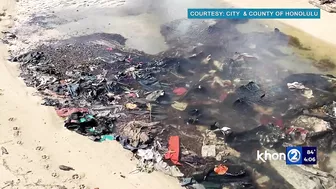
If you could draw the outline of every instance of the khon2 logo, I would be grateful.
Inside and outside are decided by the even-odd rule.
[[[287,147],[286,149],[286,153],[269,153],[266,149],[266,151],[261,153],[258,149],[257,154],[257,160],[265,162],[268,160],[271,161],[276,161],[280,160],[285,161],[287,165],[291,165],[312,164],[316,164],[317,162],[317,148],[315,147]]]
[[[286,163],[287,165],[294,164],[302,164],[302,147],[287,147],[286,150]]]

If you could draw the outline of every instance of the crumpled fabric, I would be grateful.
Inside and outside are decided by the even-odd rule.
[[[43,57],[44,59],[44,53],[42,52],[29,52],[31,53],[26,53],[16,57],[14,57],[10,60],[14,62],[33,63],[38,63]]]
[[[313,98],[314,97],[313,92],[312,90],[306,87],[301,83],[297,82],[292,82],[294,83],[287,83],[288,90],[289,89],[293,91],[294,90],[302,90],[302,94],[301,95],[309,99]]]
[[[179,88],[175,88],[173,91],[173,93],[179,96],[184,95],[187,91],[187,89],[183,87],[177,87]]]
[[[180,140],[178,136],[170,136],[169,141],[168,151],[165,155],[165,159],[169,159],[176,165],[181,165],[180,161],[179,163],[180,146]]]
[[[288,89],[292,90],[299,89],[297,90],[302,90],[307,89],[302,83],[296,82],[292,82],[294,83],[287,83],[287,85]]]
[[[87,113],[89,110],[86,108],[62,108],[60,109],[56,109],[56,112],[59,117],[64,117],[62,118],[70,116],[73,113],[78,112]]]
[[[127,137],[118,136],[116,137],[116,141],[118,141],[123,147],[123,148],[131,151],[134,152],[137,150],[138,150],[138,148],[131,145],[130,142],[130,141]]]
[[[149,141],[151,137],[150,136],[152,129],[150,129],[154,126],[159,124],[159,122],[145,123],[147,122],[139,121],[132,121],[123,126],[120,132],[120,135],[129,139],[130,141],[130,145],[131,145],[136,148],[140,145],[143,144],[144,144]]]
[[[303,115],[299,116],[291,121],[291,125],[295,127],[299,127],[304,128],[311,131],[318,132],[325,131],[331,129],[331,127],[330,123],[321,119],[315,117],[311,117]]]
[[[236,89],[235,94],[236,95],[238,99],[233,103],[233,107],[238,110],[246,113],[250,113],[254,112],[254,107],[252,107],[256,104],[260,104],[265,102],[263,98],[264,98],[266,94],[265,93],[260,87],[259,85],[258,85],[254,82],[249,82],[248,84],[241,86],[240,87]]]
[[[78,112],[73,112],[65,121],[64,127],[72,131],[74,131],[82,135],[92,137],[91,139],[95,141],[99,141],[102,135],[107,135],[112,133],[114,124],[113,125],[113,120],[109,120],[108,118],[96,118],[92,115],[88,113]]]
[[[219,174],[214,171],[214,167],[209,167],[204,170],[194,174],[192,178],[199,184],[204,186],[204,188],[219,189],[225,188],[225,186],[230,187],[230,186],[234,188],[254,188],[251,176],[247,173],[244,167],[244,166],[233,164],[224,164],[224,165],[227,169],[225,173],[226,174]]]
[[[43,101],[45,101],[41,103],[41,105],[48,106],[59,106],[60,105],[60,101],[57,99],[48,98],[44,98]]]
[[[170,176],[177,177],[182,177],[185,175],[175,166],[170,166],[165,162],[163,161],[162,156],[161,154],[152,147],[153,148],[145,149],[139,149],[137,150],[137,154],[140,158],[140,160],[137,166],[137,170],[136,171],[149,173],[155,171],[153,170],[159,171]]]
[[[309,132],[309,131],[304,128],[300,127],[291,127],[287,129],[286,130],[286,134],[290,136],[293,140],[297,141],[301,141],[302,143],[306,141],[306,138]]]
[[[150,101],[148,102],[153,102],[157,101],[159,97],[161,97],[165,95],[165,92],[162,90],[159,90],[151,92],[148,96],[147,94],[146,100]]]
[[[265,96],[265,92],[261,89],[259,85],[258,85],[254,82],[249,82],[249,83],[240,87],[236,90],[237,95],[238,93],[239,98],[250,102],[258,102]]]
[[[250,145],[257,144],[272,148],[276,145],[279,145],[288,140],[288,138],[285,132],[281,128],[276,126],[272,124],[267,124],[269,125],[262,125],[257,127],[250,130],[245,131],[237,133],[234,133],[234,132],[227,136],[226,141],[232,146],[237,146],[249,144]]]

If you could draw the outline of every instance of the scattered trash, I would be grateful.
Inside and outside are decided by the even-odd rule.
[[[115,140],[116,137],[113,135],[102,135],[100,138],[100,140],[101,142],[106,141],[110,141]]]
[[[203,145],[202,148],[202,157],[215,157],[216,155],[216,146],[214,145]]]
[[[182,87],[177,87],[179,88],[175,88],[173,91],[173,93],[179,96],[184,95],[187,91],[187,89]]]
[[[307,128],[305,129],[310,130],[314,132],[320,132],[332,129],[330,123],[321,119],[319,119],[315,117],[310,117],[302,115],[291,121],[291,125],[294,127]]]
[[[287,83],[288,89],[293,90],[297,89],[302,90],[307,89],[302,83],[296,82],[292,82],[294,83]]]
[[[179,136],[170,136],[169,140],[169,144],[168,151],[165,155],[165,159],[169,159],[171,160],[173,164],[177,165],[181,165],[181,163],[179,163],[180,146]]]
[[[213,63],[215,67],[216,67],[218,71],[223,71],[224,67],[224,63],[218,62],[220,61],[215,60]]]
[[[196,38],[192,35],[183,36],[173,43],[189,42],[181,45],[171,44],[176,47],[156,55],[150,55],[131,49],[124,48],[122,36],[105,34],[104,40],[111,39],[112,47],[91,43],[91,39],[96,39],[98,34],[91,35],[89,40],[72,38],[70,46],[68,41],[60,41],[57,47],[50,45],[41,46],[30,52],[11,58],[13,62],[20,62],[21,76],[28,86],[37,88],[43,98],[43,105],[55,107],[58,117],[66,118],[63,126],[96,142],[116,141],[126,149],[131,151],[139,160],[135,172],[143,172],[150,173],[156,170],[175,177],[185,177],[180,185],[197,188],[255,188],[255,184],[265,188],[290,188],[290,184],[298,186],[296,178],[304,174],[304,167],[300,167],[288,176],[282,165],[272,164],[273,170],[267,165],[259,164],[250,155],[264,148],[276,151],[283,151],[286,146],[307,144],[318,146],[319,152],[327,154],[336,148],[334,119],[336,115],[334,88],[336,81],[335,77],[328,75],[301,73],[297,74],[287,70],[276,64],[268,64],[269,60],[277,61],[277,51],[273,47],[256,44],[253,49],[247,47],[248,53],[235,52],[235,48],[254,43],[265,37],[273,42],[273,46],[282,45],[278,40],[284,36],[278,29],[268,35],[257,35],[251,42],[251,36],[240,33],[233,27],[237,21],[229,20],[217,20],[206,26],[208,29],[197,28],[197,24],[192,24],[194,31],[207,32]],[[318,183],[328,187],[333,178],[309,174],[306,178],[313,178],[317,181],[309,181],[314,187]],[[165,36],[168,44],[173,37],[169,33],[180,31],[172,29]],[[15,137],[21,133],[13,128]],[[228,48],[222,47],[222,43],[226,43]],[[72,179],[78,179],[79,175],[74,175]],[[162,158],[171,160],[172,164],[166,161]],[[227,42],[231,37],[236,40]],[[237,36],[228,36],[235,32]],[[279,179],[279,173],[285,180]],[[309,188],[305,182],[303,188]],[[325,175],[322,170],[319,175]],[[49,158],[44,155],[43,159]]]
[[[127,109],[133,110],[137,108],[137,105],[136,104],[128,103],[125,105]]]
[[[228,172],[228,167],[227,167],[223,165],[219,165],[215,167],[214,170],[218,175],[222,175],[226,174],[227,170]]]
[[[223,92],[223,94],[222,92],[219,98],[220,101],[222,102],[227,98],[228,94],[227,92]]]
[[[175,109],[180,110],[178,111],[183,111],[187,108],[188,104],[187,103],[179,102],[175,101],[174,103],[173,101],[172,107]]]
[[[113,122],[107,122],[103,125],[99,124],[98,120],[95,119],[93,115],[86,113],[79,112],[75,112],[70,115],[65,122],[64,128],[65,127],[70,130],[74,131],[85,136],[99,136],[103,135],[110,134],[113,132]]]
[[[304,90],[303,94],[301,95],[307,98],[308,99],[314,98],[313,91],[309,89],[308,90]]]
[[[209,55],[204,59],[203,59],[201,63],[204,64],[210,64],[208,63],[212,60],[211,55]]]
[[[162,90],[157,90],[159,91],[155,91],[149,94],[146,98],[146,100],[150,101],[148,102],[153,102],[157,100],[159,99],[157,98],[164,96],[165,94],[166,93]]]
[[[128,150],[134,149],[147,147],[147,142],[151,140],[151,137],[153,133],[153,127],[158,125],[160,123],[158,122],[154,122],[148,123],[140,121],[132,121],[124,125],[120,131],[121,138],[119,137],[121,142],[122,140],[123,142],[124,149],[126,146],[126,148],[130,147],[132,148]]]
[[[61,117],[65,118],[76,112],[87,113],[88,113],[89,110],[86,108],[62,108],[60,109],[56,109],[56,112],[59,117]]]
[[[313,91],[310,89],[306,87],[301,83],[297,82],[292,82],[294,83],[287,83],[288,89],[293,90],[302,90],[302,94],[301,95],[309,99],[314,97],[313,95]]]

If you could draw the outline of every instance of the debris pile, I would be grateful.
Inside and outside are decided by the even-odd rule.
[[[155,56],[125,48],[123,38],[118,35],[103,35],[103,39],[109,43],[94,44],[103,34],[89,36],[72,39],[48,46],[43,45],[33,51],[12,58],[12,62],[20,62],[21,76],[28,86],[35,87],[44,98],[43,105],[54,106],[58,115],[66,119],[64,127],[98,142],[111,140],[119,142],[124,148],[133,152],[140,160],[135,172],[150,172],[157,170],[182,179],[182,185],[187,187],[220,189],[224,187],[246,188],[265,187],[290,188],[298,183],[295,179],[284,174],[282,165],[276,163],[264,164],[256,160],[255,151],[266,149],[281,152],[288,146],[297,145],[317,146],[320,153],[326,156],[331,152],[336,150],[335,121],[336,115],[335,90],[336,78],[332,76],[306,73],[296,74],[263,60],[258,54],[258,48],[241,53],[231,49],[224,51],[222,46],[217,47],[199,44],[187,49],[174,48]],[[296,177],[308,177],[327,188],[335,185],[335,176],[317,167],[308,168],[287,168],[295,170]],[[111,47],[100,44],[113,44]]]

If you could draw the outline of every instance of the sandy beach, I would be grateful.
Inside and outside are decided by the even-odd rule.
[[[27,88],[23,82],[18,78],[18,74],[17,66],[6,62],[8,55],[7,48],[1,43],[0,50],[0,68],[1,72],[0,87],[1,91],[0,102],[1,106],[0,119],[0,146],[5,148],[9,153],[0,155],[1,160],[0,171],[0,188],[60,188],[64,186],[68,188],[83,188],[84,185],[88,188],[121,188],[125,189],[132,188],[168,188],[180,188],[176,180],[160,173],[146,174],[128,174],[136,168],[136,161],[132,161],[132,154],[124,149],[116,142],[110,142],[97,144],[74,133],[69,132],[62,127],[62,120],[57,117],[53,109],[41,106],[41,99],[34,95],[34,90]],[[3,31],[13,24],[10,17],[15,15],[15,9],[14,2],[10,0],[5,0],[0,3],[1,7],[0,10],[5,10],[6,16],[2,17],[0,30]],[[65,165],[73,167],[76,171],[65,172],[58,169],[59,165]]]
[[[10,46],[0,43],[0,146],[7,150],[9,154],[0,154],[0,189],[19,188],[35,188],[73,188],[92,188],[109,189],[113,188],[128,189],[176,189],[181,188],[176,179],[157,172],[149,174],[144,173],[130,174],[135,168],[137,161],[133,158],[131,153],[123,149],[121,145],[114,141],[110,142],[95,143],[75,133],[70,132],[64,128],[62,120],[58,118],[53,108],[41,106],[41,98],[35,95],[35,89],[27,88],[19,76],[17,65],[7,62],[9,48],[14,51],[30,48],[32,43],[40,43],[39,39],[47,40],[51,36],[56,38],[74,35],[83,30],[76,22],[69,21],[68,24],[56,29],[49,29],[34,31],[17,31],[24,37]],[[98,29],[107,32],[115,30],[130,38],[128,45],[139,48],[150,53],[156,53],[165,49],[166,47],[155,23],[159,21],[149,15],[142,15],[142,17],[127,17],[126,20],[133,20],[134,25],[130,24],[129,28],[136,27],[138,34],[115,29],[119,26],[124,27],[124,20],[115,17],[116,26],[108,28],[103,27]],[[282,24],[286,24],[307,32],[308,34],[332,44],[336,45],[336,38],[332,35],[336,29],[336,25],[331,24],[336,20],[336,14],[332,14],[322,11],[322,18],[318,20],[281,20]],[[6,31],[13,26],[14,20],[23,21],[28,14],[16,10],[21,9],[27,9],[30,1],[23,1],[16,5],[16,0],[0,0],[0,31]],[[241,0],[226,0],[221,2],[230,3],[236,7],[295,8],[314,8],[305,0],[286,0],[275,2],[264,0],[253,1]],[[59,165],[72,166],[76,170],[67,172],[59,169]],[[75,19],[91,22],[96,18],[79,18]],[[58,14],[70,15],[75,13],[65,11]],[[142,44],[149,39],[153,39],[148,46]],[[280,28],[285,26],[280,23],[271,22]],[[39,3],[39,1],[31,1],[31,7]],[[121,6],[124,1],[120,1],[115,6]],[[67,30],[73,26],[77,26],[73,31]],[[45,10],[52,11],[52,8],[45,6]],[[31,11],[38,11],[42,7],[37,7]],[[146,24],[145,18],[152,21]],[[146,28],[155,28],[147,32]],[[59,1],[61,5],[67,1]],[[31,36],[26,34],[32,32]],[[24,5],[27,7],[17,7]]]

